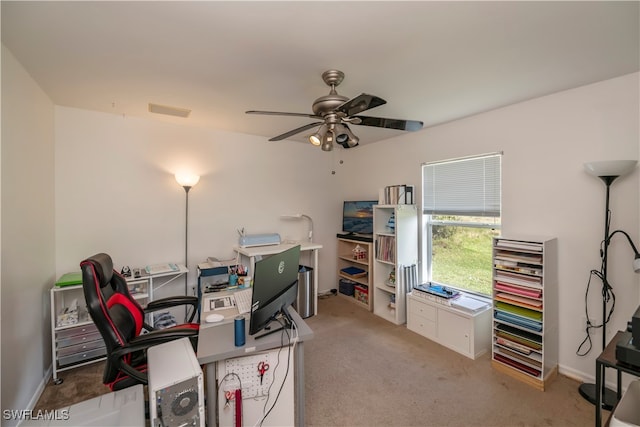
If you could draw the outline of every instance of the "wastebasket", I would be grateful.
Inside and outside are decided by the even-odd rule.
[[[315,295],[315,285],[313,281],[313,268],[299,264],[298,283],[298,291],[297,298],[293,306],[302,318],[307,318],[316,314],[314,305]]]

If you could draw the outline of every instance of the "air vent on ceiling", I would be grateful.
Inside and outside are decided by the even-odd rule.
[[[149,112],[168,115],[185,118],[188,117],[192,110],[181,108],[168,106],[150,103],[149,102],[148,107]]]

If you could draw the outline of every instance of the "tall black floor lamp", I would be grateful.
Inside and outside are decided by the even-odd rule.
[[[198,183],[200,179],[200,176],[191,174],[186,174],[178,173],[174,176],[179,185],[183,187],[185,191],[185,244],[184,248],[185,252],[184,260],[185,266],[188,270],[188,228],[189,210],[188,206],[189,194],[190,189]],[[188,295],[188,271],[185,274],[185,295]],[[188,314],[185,310],[185,320]]]
[[[607,280],[608,250],[611,238],[616,232],[621,232],[626,235],[638,258],[638,253],[636,249],[628,235],[620,230],[616,230],[614,233],[610,234],[611,213],[609,208],[610,192],[610,187],[614,180],[621,176],[628,174],[635,168],[637,161],[629,160],[618,160],[616,161],[604,161],[585,163],[585,168],[591,175],[599,177],[606,184],[606,197],[605,218],[604,239],[602,243],[601,255],[602,261],[600,274],[602,282],[602,350],[606,349],[607,343],[606,333],[607,313],[607,304],[609,300],[610,286]],[[602,400],[604,409],[611,410],[617,402],[617,394],[613,390],[606,388],[605,376],[603,372],[602,391]],[[595,384],[590,384],[584,383],[579,386],[579,391],[582,396],[590,402],[595,405],[596,399],[596,389]]]

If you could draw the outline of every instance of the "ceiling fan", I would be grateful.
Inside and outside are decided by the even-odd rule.
[[[331,89],[328,95],[317,98],[313,103],[312,108],[314,114],[250,110],[245,113],[250,114],[273,115],[307,117],[320,120],[297,128],[269,139],[269,141],[275,141],[282,140],[309,129],[318,127],[317,131],[309,136],[309,140],[313,145],[320,146],[323,151],[332,151],[334,141],[345,148],[351,148],[357,146],[360,139],[352,133],[348,125],[360,125],[408,131],[417,131],[423,127],[422,121],[383,118],[357,115],[362,112],[386,104],[385,100],[376,96],[364,93],[351,99],[337,93],[336,88],[344,79],[344,73],[337,70],[327,70],[322,75],[322,79]]]

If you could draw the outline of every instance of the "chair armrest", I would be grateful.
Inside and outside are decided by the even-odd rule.
[[[145,350],[149,347],[185,337],[190,338],[197,337],[199,332],[197,329],[181,328],[169,328],[165,329],[155,330],[138,336],[130,340],[129,344],[113,352],[121,352],[122,355],[141,350]]]
[[[199,299],[194,296],[173,296],[150,301],[144,309],[144,313],[149,313],[164,309],[170,308],[183,305],[188,305],[193,306],[193,310],[187,322],[191,323],[193,320],[197,311],[199,303]]]
[[[147,305],[144,310],[146,312],[151,312],[156,311],[162,309],[174,307],[182,305],[191,305],[197,308],[198,304],[198,298],[194,296],[173,296],[150,301]]]

